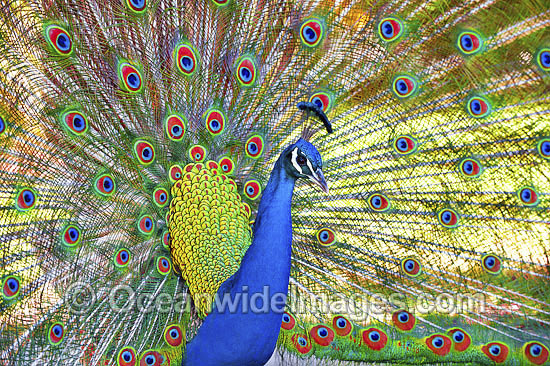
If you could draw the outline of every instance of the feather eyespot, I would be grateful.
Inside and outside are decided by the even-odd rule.
[[[236,73],[237,79],[241,86],[248,87],[254,85],[256,78],[257,71],[256,70],[256,65],[251,57],[245,56],[238,62],[236,69]]]
[[[155,151],[153,145],[146,141],[142,140],[137,140],[134,145],[134,152],[140,164],[145,165],[150,165],[154,161],[155,157]]]
[[[62,115],[61,119],[65,127],[72,133],[78,136],[82,136],[87,132],[88,128],[88,123],[86,117],[82,113],[75,111],[69,111]]]
[[[439,211],[437,216],[438,218],[439,223],[446,228],[454,228],[458,226],[459,224],[459,216],[457,212],[451,209],[444,209],[440,211]]]
[[[471,343],[471,338],[469,334],[463,330],[459,328],[451,328],[453,329],[449,329],[447,333],[448,333],[452,340],[454,345],[454,350],[460,352],[462,352],[468,349]]]
[[[386,42],[391,42],[397,40],[402,35],[404,31],[404,27],[402,22],[400,19],[393,17],[388,17],[381,20],[378,26],[378,33],[382,40]]]
[[[539,141],[537,145],[537,150],[540,155],[544,158],[546,159],[550,159],[550,139],[544,139],[540,141]]]
[[[182,117],[173,113],[165,118],[165,130],[168,137],[173,141],[180,141],[183,139],[186,129],[186,120]]]
[[[529,206],[534,206],[538,204],[539,202],[539,196],[537,192],[532,188],[528,187],[522,187],[517,193],[517,195],[520,200],[524,205]]]
[[[143,215],[138,221],[138,228],[141,233],[145,235],[149,235],[153,233],[154,227],[154,222],[152,217],[148,215]]]
[[[500,273],[502,269],[502,263],[501,259],[497,256],[492,254],[487,254],[482,257],[481,262],[483,269],[487,272],[491,274],[496,275]]]
[[[467,110],[470,115],[475,118],[483,118],[488,116],[491,112],[491,106],[488,100],[482,97],[478,96],[474,96],[469,99],[467,103]]]
[[[547,72],[550,71],[550,49],[546,48],[539,51],[536,57],[536,62],[537,64],[542,70]]]
[[[481,175],[482,171],[482,169],[480,163],[476,160],[471,158],[468,158],[464,159],[460,162],[459,167],[460,173],[464,176],[468,178],[477,178]]]
[[[282,317],[282,321],[281,326],[284,330],[292,330],[294,327],[296,322],[295,321],[294,317],[287,312],[285,312]]]
[[[169,249],[170,247],[170,235],[168,230],[167,230],[163,232],[162,239],[162,244],[165,249]]]
[[[163,360],[160,353],[156,351],[152,350],[148,350],[144,351],[140,359],[139,366],[161,366],[163,361]]]
[[[398,154],[403,155],[408,155],[413,153],[417,151],[418,144],[417,140],[409,136],[401,135],[394,139],[393,144],[394,149]]]
[[[195,50],[190,44],[184,43],[178,46],[175,51],[176,59],[176,64],[179,71],[185,75],[189,76],[193,74],[197,67],[197,62],[198,58]]]
[[[36,194],[33,190],[28,188],[24,188],[18,192],[15,203],[17,210],[22,211],[27,211],[35,207],[37,201]]]
[[[155,204],[159,207],[165,207],[168,202],[169,195],[167,190],[163,188],[158,188],[154,190],[153,195],[154,200]]]
[[[180,346],[183,342],[183,333],[181,327],[177,325],[172,325],[168,327],[167,327],[164,334],[164,338],[167,344],[168,343],[171,347],[176,347]]]
[[[71,37],[66,30],[59,26],[53,25],[49,25],[45,30],[46,38],[49,44],[54,48],[56,52],[62,55],[66,56],[71,54],[73,50],[73,46]]]
[[[81,241],[81,231],[79,227],[75,225],[68,225],[63,229],[61,238],[64,245],[68,247],[74,247],[78,245]]]
[[[112,196],[116,190],[116,186],[115,182],[113,178],[110,174],[102,174],[96,178],[94,185],[95,192],[103,196]]]
[[[394,79],[392,84],[392,88],[394,92],[397,97],[402,99],[407,98],[413,95],[416,91],[418,87],[418,83],[417,80],[410,76],[405,75],[401,75]]]
[[[541,343],[536,341],[532,341],[524,344],[522,348],[523,352],[523,356],[529,360],[533,364],[538,365],[542,365],[548,361],[549,355],[549,351],[547,347]]]
[[[260,196],[261,192],[261,188],[260,183],[256,180],[248,180],[244,185],[243,192],[248,199],[254,200],[258,198]]]
[[[210,109],[206,114],[205,121],[206,127],[210,134],[214,136],[220,135],[224,131],[225,123],[226,119],[224,114],[221,110],[215,109]]]
[[[415,326],[416,320],[414,316],[406,310],[396,310],[392,315],[393,323],[399,330],[407,332],[412,330]]]
[[[317,240],[322,246],[327,247],[332,245],[336,243],[336,236],[333,230],[329,228],[325,227],[320,229],[319,229],[316,234],[316,238]]]
[[[141,74],[137,68],[133,66],[128,63],[121,63],[118,67],[118,74],[122,89],[128,92],[136,93],[141,91],[143,86]]]
[[[203,146],[199,145],[195,145],[190,148],[189,153],[190,158],[195,162],[200,162],[204,161],[207,153],[205,148]]]
[[[308,341],[307,336],[303,334],[294,334],[291,339],[295,346],[297,351],[301,354],[306,354],[310,352],[312,348],[312,344]]]
[[[4,119],[1,115],[0,118],[0,137],[4,133],[6,128],[6,124]]]
[[[338,336],[346,336],[351,333],[351,332],[353,328],[351,322],[343,316],[339,315],[340,316],[335,316],[332,321],[333,328]]]
[[[332,107],[332,97],[330,94],[323,92],[316,92],[310,97],[309,102],[313,103],[314,104],[324,112],[327,113]]]
[[[465,31],[458,36],[457,45],[459,49],[463,54],[470,55],[474,54],[480,51],[483,45],[483,41],[480,35],[472,31]]]
[[[146,9],[147,4],[147,0],[126,0],[127,5],[133,12],[138,13],[143,13]]]
[[[492,342],[487,344],[482,347],[482,352],[493,361],[496,363],[501,363],[505,362],[508,357],[509,351],[508,346],[503,343],[499,342]]]
[[[136,353],[135,349],[132,347],[125,347],[120,350],[117,357],[117,366],[135,366],[137,362]]]
[[[401,261],[401,268],[403,272],[403,273],[410,277],[415,277],[419,276],[422,272],[422,267],[421,263],[417,260],[413,258],[406,258]]]
[[[59,345],[63,340],[65,335],[65,331],[63,323],[59,322],[56,322],[50,326],[48,333],[48,339],[50,344],[54,346]]]
[[[384,212],[390,209],[390,202],[388,198],[384,195],[382,194],[376,193],[370,195],[367,200],[370,208],[374,211],[379,212]]]
[[[235,168],[234,163],[231,158],[225,157],[221,159],[220,159],[219,163],[218,163],[222,171],[225,175],[231,175],[234,171]]]
[[[302,23],[300,30],[300,36],[303,44],[309,47],[313,47],[318,46],[324,37],[324,27],[321,21],[317,19],[309,19]]]
[[[440,356],[444,356],[448,354],[451,350],[453,344],[450,338],[445,335],[441,334],[434,334],[427,338],[425,342],[428,348],[435,354]]]
[[[319,345],[325,347],[329,345],[333,341],[334,337],[334,331],[331,329],[323,325],[317,325],[310,330],[309,334],[312,339]]]
[[[261,135],[254,135],[250,137],[249,137],[245,144],[245,151],[246,155],[250,158],[257,159],[262,155],[264,148],[264,141]]]
[[[11,300],[18,296],[20,292],[20,281],[18,277],[13,276],[9,276],[4,279],[2,286],[2,297],[6,300]]]
[[[115,254],[114,259],[114,263],[116,267],[121,268],[127,267],[130,261],[131,257],[129,250],[125,248],[120,248]]]
[[[388,339],[386,333],[381,330],[377,328],[369,328],[362,331],[362,337],[363,341],[371,350],[378,351],[382,350],[386,346]]]
[[[227,5],[228,3],[229,5],[230,0],[213,0],[213,3],[219,7],[223,7]]]
[[[156,263],[158,273],[162,275],[167,275],[171,270],[171,265],[170,261],[167,257],[163,256],[158,257]]]
[[[170,181],[173,183],[181,179],[182,177],[182,169],[180,165],[175,164],[170,167],[169,173]]]

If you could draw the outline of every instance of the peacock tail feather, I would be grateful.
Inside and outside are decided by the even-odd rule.
[[[8,0],[0,3],[0,252],[0,363],[8,365],[179,365],[185,359],[185,348],[209,313],[219,287],[236,273],[250,244],[261,195],[280,152],[303,134],[319,149],[330,194],[320,192],[310,185],[297,183],[292,206],[292,263],[286,308],[277,345],[279,362],[305,364],[313,359],[405,364],[549,365],[550,329],[550,31],[550,7],[543,0],[319,1],[263,0]],[[297,108],[299,102],[311,102],[330,119],[334,132],[327,134],[317,114]]]

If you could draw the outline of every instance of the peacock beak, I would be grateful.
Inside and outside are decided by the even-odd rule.
[[[326,193],[329,193],[328,185],[327,184],[324,177],[323,173],[321,169],[317,169],[313,174],[314,175],[308,176],[308,177],[312,183],[313,183],[319,187]]]

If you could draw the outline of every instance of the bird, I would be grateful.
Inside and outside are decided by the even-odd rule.
[[[0,253],[0,363],[7,365],[265,365],[270,359],[280,364],[549,365],[550,336],[550,31],[550,7],[542,0],[304,0],[11,0],[0,3]]]

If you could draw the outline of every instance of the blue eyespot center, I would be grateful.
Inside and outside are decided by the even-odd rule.
[[[390,21],[384,21],[382,25],[383,34],[388,38],[389,38],[393,37],[394,33],[394,30],[392,25]]]
[[[315,105],[321,109],[325,108],[324,107],[323,103],[321,99],[317,97],[315,97],[312,101]]]
[[[193,61],[190,56],[185,56],[181,58],[180,63],[183,69],[187,71],[191,71],[193,67]]]
[[[252,79],[252,75],[251,71],[247,68],[246,67],[242,67],[239,72],[241,77],[244,80],[242,81],[248,82]]]
[[[434,337],[433,343],[432,341],[433,346],[437,348],[441,348],[444,344],[444,342],[442,338],[440,337],[436,337],[435,339]]]
[[[303,35],[305,39],[309,42],[315,42],[317,38],[317,34],[316,33],[311,27],[307,26],[303,28]]]
[[[307,341],[303,338],[301,336],[298,340],[298,343],[303,347],[305,347],[307,345]]]
[[[30,203],[33,201],[33,195],[29,192],[25,192],[24,195],[24,199],[25,203],[29,204]]]
[[[492,257],[488,257],[486,260],[486,266],[489,268],[493,268],[496,262],[494,258]]]
[[[492,355],[497,356],[500,354],[501,350],[500,346],[494,345],[489,348],[489,351]]]
[[[536,344],[531,347],[530,352],[532,356],[537,357],[542,353],[542,347],[540,345]]]
[[[542,51],[540,55],[541,64],[545,67],[550,67],[550,52],[548,51]]]
[[[455,332],[453,336],[453,340],[458,343],[462,342],[464,339],[464,334],[462,332],[458,331],[456,332]]]
[[[290,317],[286,314],[284,314],[282,320],[283,318],[283,322],[287,323],[290,322]]]
[[[15,291],[18,287],[18,283],[15,279],[11,278],[8,281],[8,288],[9,286],[10,290]]]
[[[63,51],[68,51],[70,47],[70,41],[66,34],[60,33],[57,38],[56,43],[59,49]]]
[[[374,342],[378,341],[380,339],[380,335],[379,332],[375,331],[374,331],[369,334],[369,339]]]
[[[319,328],[317,334],[318,332],[318,335],[322,338],[326,338],[328,336],[328,332],[326,328]]]
[[[405,323],[409,320],[409,318],[408,314],[404,313],[401,313],[398,318],[400,322]]]
[[[142,156],[147,159],[150,157],[151,157],[152,153],[151,149],[149,147],[142,149]]]
[[[340,328],[345,328],[347,324],[347,321],[344,319],[340,318],[337,323],[337,326]]]
[[[135,73],[130,73],[127,78],[128,84],[133,88],[138,88],[139,86],[139,78],[137,74]]]
[[[407,83],[402,80],[400,80],[397,82],[397,86],[398,90],[404,93],[406,93],[408,89]]]
[[[414,269],[415,265],[415,263],[411,260],[407,260],[405,263],[405,268],[409,270],[409,271]]]
[[[461,39],[461,44],[463,48],[467,51],[471,51],[473,48],[473,43],[472,39],[470,35],[463,35]]]
[[[127,362],[128,362],[132,360],[132,356],[131,352],[127,351],[125,351],[124,353],[123,351],[122,358]]]

